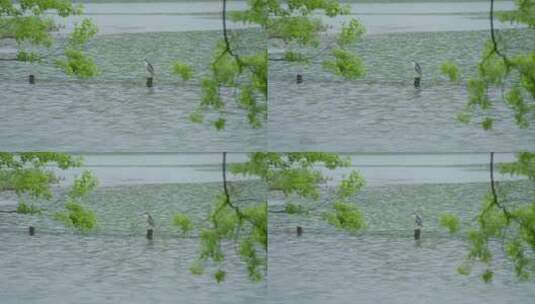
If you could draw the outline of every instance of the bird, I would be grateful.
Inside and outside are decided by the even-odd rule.
[[[421,66],[416,61],[412,61],[413,67],[415,72],[418,76],[419,78],[422,74]]]
[[[423,225],[423,221],[422,219],[418,214],[414,213],[415,217],[415,222],[417,227],[422,227]]]
[[[148,225],[152,228],[154,228],[155,224],[154,226],[154,221],[152,217],[149,213],[145,213],[144,215],[146,219]]]
[[[154,75],[154,69],[152,65],[147,59],[148,58],[144,58],[144,62],[146,70],[149,72],[152,78]]]

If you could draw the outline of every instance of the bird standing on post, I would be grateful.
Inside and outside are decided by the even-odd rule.
[[[144,215],[146,219],[146,222],[149,227],[148,227],[146,235],[147,239],[152,240],[153,238],[154,225],[154,221],[152,217],[149,213],[145,213]]]
[[[147,213],[147,212],[143,214],[146,220],[146,222],[149,228],[151,228],[151,229],[155,227],[155,225],[154,221],[152,217],[149,213]]]
[[[145,58],[144,57],[144,61],[145,67],[147,71],[150,75],[151,76],[147,78],[147,80],[146,84],[149,88],[153,86],[154,70],[154,68],[150,62]]]
[[[423,221],[421,217],[415,212],[414,211],[415,220],[416,228],[415,226],[414,232],[414,236],[415,240],[420,240],[421,233],[421,229],[423,226]]]
[[[412,61],[413,66],[415,74],[414,79],[414,87],[418,89],[420,88],[420,85],[422,73],[421,67],[418,62]]]
[[[147,58],[144,58],[144,61],[145,67],[147,71],[150,75],[152,78],[154,75],[154,69],[151,63],[149,62],[148,62]]]

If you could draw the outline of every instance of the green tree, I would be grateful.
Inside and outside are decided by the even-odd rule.
[[[206,267],[210,265],[215,268],[213,275],[217,282],[223,281],[226,273],[222,266],[225,256],[222,246],[223,242],[234,242],[237,253],[245,263],[250,280],[259,281],[263,279],[266,273],[267,241],[268,237],[267,232],[268,210],[266,201],[260,202],[234,199],[227,177],[226,153],[223,153],[222,170],[222,191],[215,199],[212,209],[203,224],[199,227],[200,245],[200,253],[195,262],[191,265],[190,270],[193,274],[199,275],[204,273]],[[295,195],[305,198],[318,199],[321,191],[320,186],[326,180],[320,171],[319,166],[323,166],[331,170],[351,165],[349,160],[333,153],[279,153],[257,152],[249,154],[248,161],[230,166],[230,172],[236,175],[252,176],[260,178],[270,190],[283,192],[286,196]],[[338,185],[335,201],[331,202],[332,212],[328,211],[322,214],[326,221],[340,228],[353,232],[357,231],[365,227],[365,221],[359,209],[355,206],[345,201],[348,197],[357,194],[365,182],[357,172],[353,172]],[[182,230],[190,230],[190,219],[179,213],[175,219],[177,226],[187,228]],[[292,208],[303,209],[289,204],[286,209],[290,213]]]
[[[54,166],[62,170],[80,167],[82,163],[82,158],[63,153],[45,152],[32,152],[18,153],[0,152],[0,191],[14,191],[20,200],[16,212],[24,214],[41,214],[41,209],[32,203],[28,205],[28,201],[51,200],[53,196],[51,187],[60,180],[51,167]],[[65,202],[66,212],[55,213],[54,218],[82,231],[89,231],[95,227],[96,219],[92,211],[82,206],[81,202],[83,198],[97,187],[99,181],[87,170],[78,176],[75,180]]]
[[[515,0],[515,10],[497,13],[494,9],[494,0],[491,0],[489,16],[490,26],[490,38],[485,44],[481,60],[477,66],[477,75],[467,81],[468,101],[464,112],[459,115],[459,120],[468,124],[476,113],[484,113],[480,123],[483,129],[492,130],[494,118],[487,114],[495,102],[504,102],[512,111],[516,125],[520,128],[527,128],[535,119],[535,51],[513,54],[508,50],[506,41],[494,27],[496,14],[500,21],[527,26],[529,30],[535,29],[535,0]],[[516,276],[521,279],[528,279],[535,271],[535,208],[535,201],[521,204],[499,195],[494,178],[494,153],[491,153],[490,170],[490,192],[485,198],[477,218],[476,226],[468,232],[469,252],[465,261],[458,269],[460,274],[469,274],[474,263],[480,262],[486,265],[486,269],[480,276],[486,282],[491,281],[493,276],[492,263],[493,252],[488,244],[494,239],[500,239],[504,242],[503,251],[514,264]],[[516,162],[501,166],[502,173],[525,177],[535,181],[535,153],[531,152],[518,153]],[[449,61],[442,65],[443,73],[448,74],[451,80],[456,81],[457,75],[457,67]],[[503,94],[494,94],[499,97],[492,97],[491,90],[501,90]],[[458,221],[452,217],[448,217],[450,232],[452,223]]]
[[[521,128],[527,128],[535,118],[535,51],[520,52],[514,52],[508,49],[507,41],[494,26],[496,16],[501,21],[526,26],[531,30],[535,29],[535,0],[515,0],[515,10],[497,13],[494,10],[494,0],[490,0],[490,36],[484,47],[480,62],[477,65],[477,75],[467,80],[468,100],[465,109],[458,117],[461,122],[468,123],[476,116],[483,116],[477,118],[482,127],[487,130],[492,129],[495,118],[490,115],[490,111],[496,102],[503,102],[512,110],[516,124]],[[449,61],[443,64],[441,68],[443,73],[449,76],[452,81],[457,81],[458,75],[458,68],[453,62]],[[497,94],[500,90],[502,94]]]
[[[212,111],[218,112],[218,118],[211,123],[219,130],[225,128],[225,107],[228,98],[222,96],[222,88],[231,89],[236,93],[232,97],[247,113],[249,124],[254,127],[260,127],[267,118],[267,84],[268,60],[280,60],[305,63],[316,57],[322,52],[331,51],[330,58],[322,63],[325,69],[347,79],[354,79],[362,76],[365,72],[361,59],[348,49],[365,33],[363,26],[355,19],[351,19],[336,36],[335,40],[327,46],[320,34],[327,31],[327,27],[317,13],[321,13],[323,17],[334,18],[351,13],[348,5],[343,5],[337,0],[291,0],[287,1],[275,0],[247,0],[247,8],[243,11],[227,13],[227,0],[222,0],[222,26],[223,38],[218,42],[209,66],[210,74],[201,80],[202,97],[199,106],[190,116],[192,121],[198,123],[203,122],[205,112]],[[227,25],[227,18],[235,21],[259,26],[268,40],[283,41],[286,50],[281,58],[268,58],[267,49],[251,54],[241,54],[235,45],[233,38]],[[176,73],[181,74],[185,70],[181,62]],[[315,55],[308,54],[310,49],[317,50]]]
[[[80,15],[83,11],[82,6],[73,4],[71,0],[21,0],[18,4],[8,0],[0,0],[0,39],[12,38],[17,42],[18,52],[15,60],[33,63],[40,62],[51,56],[56,56],[52,52],[52,48],[56,42],[52,33],[58,30],[60,26],[49,13],[52,13],[64,19],[73,16]],[[72,33],[70,33],[63,51],[63,58],[55,59],[55,64],[68,74],[83,78],[93,77],[98,74],[98,70],[92,58],[84,52],[84,47],[97,32],[96,26],[88,19],[84,19],[81,23],[77,24]]]

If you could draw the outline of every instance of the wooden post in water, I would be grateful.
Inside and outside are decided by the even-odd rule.
[[[35,228],[33,226],[29,226],[29,235],[31,236],[35,235]]]
[[[153,229],[148,229],[146,234],[146,238],[150,240],[154,239],[153,238]]]
[[[421,77],[415,77],[414,80],[414,86],[416,89],[420,89],[420,87]]]
[[[301,226],[297,226],[296,229],[297,236],[301,236],[303,233],[303,228]]]
[[[303,75],[301,74],[297,74],[296,80],[297,84],[301,84],[303,81]]]
[[[421,230],[420,228],[416,228],[414,231],[414,239],[416,240],[420,240],[421,234]]]
[[[146,86],[150,88],[153,87],[153,77],[148,77],[146,81]]]
[[[30,74],[29,77],[29,83],[31,84],[35,84],[35,76],[32,74]]]

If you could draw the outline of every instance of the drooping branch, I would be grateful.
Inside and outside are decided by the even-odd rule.
[[[508,209],[503,205],[499,202],[495,184],[494,173],[494,152],[490,152],[490,181],[491,191],[493,199],[492,205],[494,205],[501,209],[504,213],[508,222],[511,218],[511,215]]]
[[[494,0],[491,0],[490,7],[489,20],[490,18],[490,30],[491,40],[493,44],[493,49],[490,53],[490,54],[495,53],[501,57],[507,63],[509,62],[508,58],[499,50],[498,43],[496,37],[495,29],[494,24]]]

